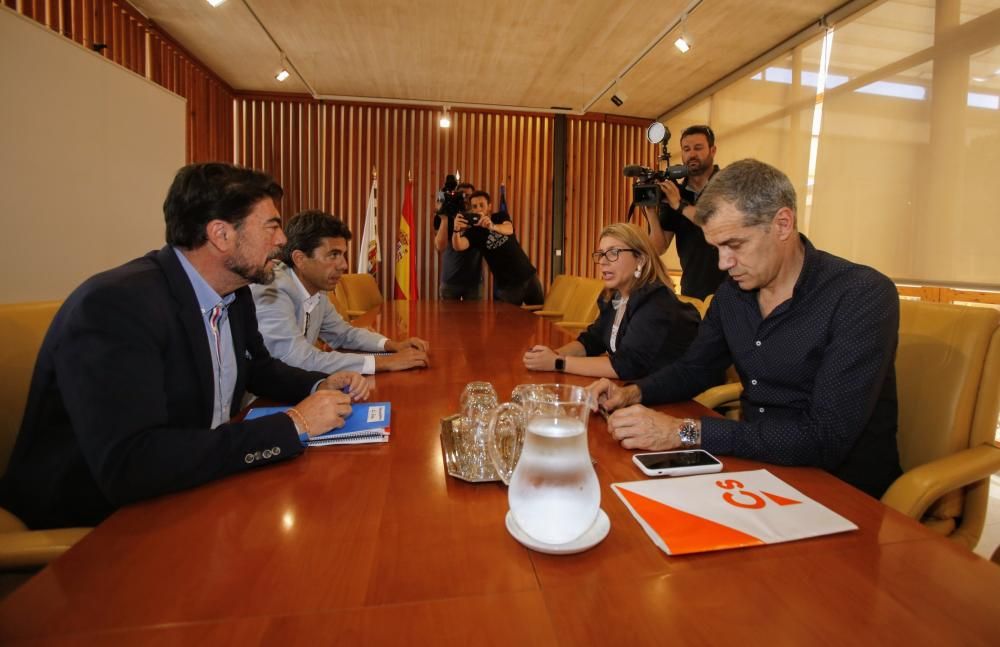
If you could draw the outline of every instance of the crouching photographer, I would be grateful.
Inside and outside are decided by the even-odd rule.
[[[508,213],[493,213],[490,194],[484,191],[477,191],[471,194],[469,214],[460,213],[455,217],[454,230],[451,239],[451,245],[458,253],[472,249],[481,251],[496,281],[496,298],[507,303],[536,305],[543,304],[544,295],[536,270],[521,247],[514,233],[514,228]]]

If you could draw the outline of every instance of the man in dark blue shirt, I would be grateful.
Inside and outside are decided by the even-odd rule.
[[[794,188],[783,172],[755,160],[742,160],[719,172],[700,198],[696,214],[709,243],[719,249],[719,265],[730,277],[719,288],[693,345],[679,361],[623,388],[602,379],[589,387],[601,403],[615,413],[609,417],[609,433],[626,448],[657,450],[700,446],[711,452],[788,465],[819,466],[874,497],[880,496],[901,472],[896,444],[897,410],[894,364],[898,333],[899,305],[894,283],[875,270],[819,251],[797,231]],[[712,418],[681,420],[640,406],[688,399],[714,384],[716,374],[734,363],[743,385],[741,421]]]

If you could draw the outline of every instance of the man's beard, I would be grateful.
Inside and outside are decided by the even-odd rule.
[[[688,163],[689,175],[692,176],[700,176],[710,171],[714,165],[714,159],[710,158],[703,163],[701,160],[696,160],[697,164],[694,168]]]
[[[226,259],[225,264],[226,269],[242,278],[250,283],[254,283],[266,285],[271,283],[275,277],[274,265],[268,266],[266,262],[264,266],[254,266],[249,263],[240,255]],[[273,255],[269,255],[268,261],[277,257]]]

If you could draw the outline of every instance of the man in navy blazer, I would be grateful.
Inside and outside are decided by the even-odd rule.
[[[285,240],[276,206],[283,194],[280,186],[263,173],[219,163],[184,166],[176,176],[164,204],[167,246],[88,279],[67,298],[48,330],[37,359],[22,426],[0,492],[0,502],[33,528],[94,525],[123,504],[200,485],[215,478],[302,454],[307,437],[342,425],[353,398],[365,397],[368,386],[360,375],[348,373],[330,375],[289,367],[269,355],[258,332],[253,300],[247,284],[273,279],[273,260]],[[244,422],[230,422],[247,390],[281,402],[300,402],[288,412]]]

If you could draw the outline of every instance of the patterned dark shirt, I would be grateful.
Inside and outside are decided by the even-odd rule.
[[[791,297],[763,319],[755,291],[743,291],[729,278],[720,286],[690,350],[679,361],[637,382],[645,405],[689,399],[712,385],[719,369],[734,363],[744,388],[741,403],[743,421],[702,418],[702,447],[713,453],[744,457],[777,464],[818,466],[877,498],[901,472],[896,442],[897,410],[894,364],[898,335],[899,303],[894,284],[879,272],[815,249],[803,235],[805,250],[803,267]]]

